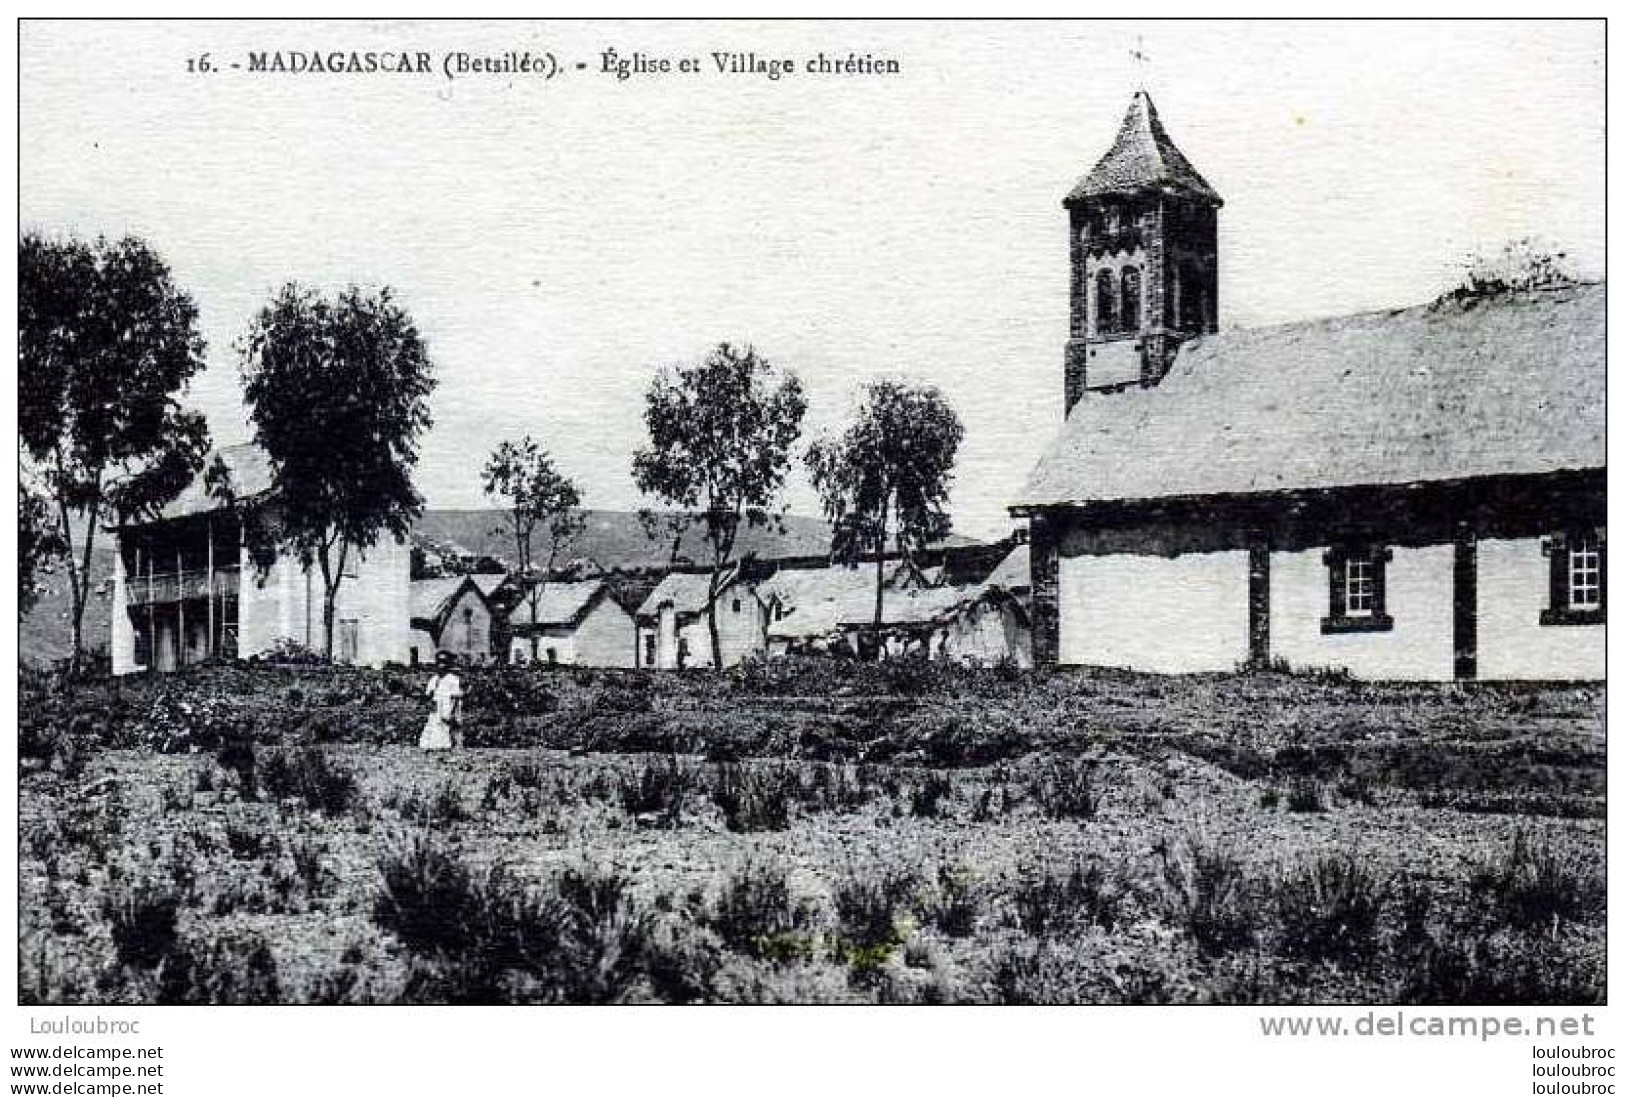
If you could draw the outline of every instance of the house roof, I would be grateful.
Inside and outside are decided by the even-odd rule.
[[[410,583],[409,598],[409,617],[415,628],[419,621],[424,622],[437,633],[444,624],[444,619],[467,589],[483,602],[486,597],[472,576],[455,576],[440,578],[415,580]]]
[[[160,509],[156,520],[169,520],[212,512],[225,506],[224,500],[210,491],[208,473],[218,460],[228,472],[230,492],[237,499],[251,499],[267,493],[273,485],[273,471],[268,453],[255,444],[248,443],[214,449],[206,458],[203,468],[177,497]]]
[[[779,603],[786,612],[769,618],[769,638],[792,639],[824,636],[844,628],[872,626],[874,618],[875,579],[872,567],[830,567],[783,570],[758,588],[758,595],[770,604]],[[914,586],[902,582],[902,576],[895,571],[888,580],[882,606],[883,625],[929,624],[939,622],[997,589],[1011,594],[1017,587],[996,581],[993,576],[980,583],[937,586]],[[1027,546],[1013,550],[999,568],[1010,580],[1026,574]]]
[[[1068,194],[1065,203],[1070,204],[1098,196],[1113,194],[1128,194],[1146,190],[1173,190],[1201,197],[1217,205],[1222,204],[1222,199],[1174,144],[1163,127],[1155,107],[1148,94],[1142,90],[1135,94],[1111,148]]]
[[[1593,283],[1215,335],[1188,342],[1159,386],[1110,394],[1084,394],[1037,465],[1014,510],[1110,501],[1410,483],[1605,467],[1605,284]]]
[[[782,569],[758,588],[758,595],[770,605],[777,601],[782,613],[770,616],[768,631],[769,638],[786,638],[821,636],[835,631],[844,619],[866,607],[872,619],[875,581],[872,565],[853,568],[836,564],[812,568]],[[888,590],[888,596],[895,596],[895,592]]]
[[[543,588],[537,600],[536,624],[540,627],[572,626],[578,623],[606,588],[601,579],[576,581],[549,581]],[[514,611],[514,625],[529,626],[529,608],[522,600]]]
[[[997,565],[984,582],[989,587],[997,587],[1012,593],[1026,592],[1031,589],[1030,550],[1028,544],[1022,543],[1015,546]]]
[[[664,576],[637,609],[636,616],[641,618],[656,617],[662,604],[670,602],[679,616],[704,612],[709,595],[710,571],[673,571]],[[723,579],[718,593],[733,584],[739,574],[734,568]]]

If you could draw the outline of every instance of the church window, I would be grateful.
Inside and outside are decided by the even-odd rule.
[[[1554,535],[1546,540],[1543,549],[1550,562],[1550,588],[1549,605],[1541,614],[1542,625],[1594,624],[1605,621],[1606,591],[1606,544],[1603,530],[1579,529]]]
[[[1131,266],[1124,268],[1121,274],[1121,295],[1120,328],[1126,331],[1137,331],[1140,327],[1141,305],[1141,285],[1139,269]]]
[[[1328,570],[1329,602],[1328,614],[1322,620],[1322,632],[1328,634],[1392,630],[1392,619],[1386,611],[1386,564],[1391,558],[1391,551],[1378,546],[1356,544],[1337,547],[1327,552],[1323,559]]]
[[[1110,270],[1102,270],[1096,276],[1096,303],[1095,330],[1101,334],[1117,330],[1117,322],[1116,307],[1117,299],[1114,276]]]

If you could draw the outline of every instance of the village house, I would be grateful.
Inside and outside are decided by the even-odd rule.
[[[433,662],[440,653],[448,654],[465,663],[486,663],[494,657],[493,633],[498,614],[490,599],[491,593],[505,577],[494,573],[417,579],[410,583],[409,611],[411,627],[410,664]]]
[[[880,636],[874,636],[875,580],[872,564],[856,567],[782,568],[756,588],[767,612],[766,653],[770,658],[793,652],[864,654],[877,642],[890,655],[912,654],[970,662],[993,663],[1008,659],[1019,665],[1031,666],[1030,627],[1025,601],[1028,591],[1026,547],[1009,548],[987,577],[956,583],[947,582],[945,573],[959,570],[951,557],[916,575],[899,562],[890,565],[883,596]]]
[[[319,651],[323,643],[323,589],[319,573],[278,552],[262,571],[249,560],[242,518],[249,508],[264,508],[274,515],[270,458],[254,445],[241,445],[216,451],[204,468],[223,467],[230,487],[230,501],[202,473],[154,519],[124,523],[114,530],[113,596],[110,617],[110,655],[115,675],[147,670],[169,671],[210,658],[249,658],[291,642]],[[350,554],[337,599],[333,641],[337,662],[374,666],[407,660],[408,648],[407,604],[411,557],[406,543],[387,538],[365,552]]]
[[[637,659],[637,627],[633,618],[614,597],[609,585],[600,578],[577,580],[554,580],[544,583],[536,600],[534,625],[529,602],[522,599],[514,604],[508,614],[509,660],[515,663],[533,662],[600,667],[633,667]]]
[[[1136,95],[1112,148],[1065,199],[1070,228],[1071,316],[1064,372],[1065,421],[1012,510],[1030,519],[1034,654],[1039,662],[1112,665],[1170,672],[1229,670],[1243,664],[1342,668],[1362,677],[1418,679],[1590,679],[1603,677],[1607,570],[1605,515],[1605,286],[1584,284],[1448,297],[1424,306],[1218,334],[1217,194],[1173,145],[1145,93]]]
[[[721,659],[712,656],[707,609],[711,577],[708,571],[672,571],[666,575],[636,610],[636,666],[659,669],[681,669],[693,667],[731,666],[765,651],[766,609],[750,584],[742,581],[737,565],[724,576],[717,597],[717,625]]]

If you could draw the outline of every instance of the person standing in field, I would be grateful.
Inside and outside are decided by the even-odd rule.
[[[437,671],[430,679],[426,691],[431,701],[431,710],[420,737],[420,748],[431,751],[448,750],[462,744],[461,717],[463,690],[449,653],[442,652],[437,655]]]

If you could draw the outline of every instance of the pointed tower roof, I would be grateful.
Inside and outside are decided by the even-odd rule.
[[[1130,193],[1150,189],[1172,189],[1222,205],[1222,199],[1176,147],[1162,125],[1155,107],[1147,93],[1142,90],[1135,94],[1111,149],[1071,191],[1065,201],[1067,205],[1101,195]]]

